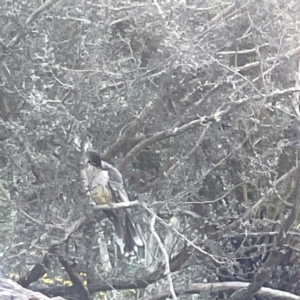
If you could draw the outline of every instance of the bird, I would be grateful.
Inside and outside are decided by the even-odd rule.
[[[101,156],[92,148],[90,143],[86,143],[84,147],[83,162],[83,167],[81,170],[81,175],[84,187],[91,197],[95,204],[111,204],[121,202],[129,202],[129,199],[123,183],[123,179],[119,170],[112,165],[102,160]],[[114,225],[116,236],[116,240],[122,255],[126,257],[136,257],[138,252],[138,246],[143,247],[144,244],[139,231],[133,221],[129,212],[124,208],[113,210],[105,210],[104,212],[109,219]]]

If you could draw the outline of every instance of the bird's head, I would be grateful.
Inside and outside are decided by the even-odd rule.
[[[93,150],[87,150],[85,153],[85,161],[93,166],[97,168],[102,168],[102,160],[99,154]]]

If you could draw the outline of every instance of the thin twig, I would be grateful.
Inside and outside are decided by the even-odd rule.
[[[209,234],[209,237],[213,239],[224,235],[224,233],[227,233],[236,229],[240,225],[242,221],[247,220],[253,215],[255,215],[257,211],[261,206],[264,203],[268,201],[275,192],[276,188],[278,184],[295,175],[295,173],[299,171],[300,166],[296,166],[283,175],[273,183],[273,184],[267,191],[253,206],[248,208],[244,214],[237,220],[218,231],[213,233]]]
[[[175,292],[171,275],[170,267],[169,256],[160,238],[155,229],[155,226],[156,216],[154,215],[151,220],[150,225],[150,230],[154,237],[158,243],[161,250],[165,258],[165,271],[164,275],[166,275],[169,283],[170,292],[172,296],[173,299],[177,300],[177,297]]]
[[[166,174],[169,175],[184,161],[188,160],[196,151],[199,148],[203,141],[206,134],[210,127],[212,123],[208,123],[201,134],[200,135],[198,139],[192,149],[183,157],[175,163],[167,170]]]
[[[163,225],[167,228],[172,230],[179,236],[187,242],[187,244],[188,244],[193,247],[201,253],[209,257],[214,261],[219,264],[223,264],[225,262],[223,261],[219,261],[219,260],[215,258],[215,256],[205,251],[196,245],[182,234],[176,229],[168,224],[163,220],[160,218],[151,210],[144,204],[143,203],[143,208],[151,214],[151,215],[156,217],[162,225]]]
[[[237,71],[223,64],[216,59],[210,55],[208,55],[211,59],[215,61],[216,63],[225,68],[231,72],[237,75],[247,82],[249,83],[249,84],[260,96],[265,97],[265,95],[260,92],[253,84],[250,80],[241,74]]]

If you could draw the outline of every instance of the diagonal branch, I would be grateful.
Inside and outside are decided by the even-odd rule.
[[[167,170],[166,174],[169,175],[182,163],[187,160],[195,153],[202,143],[206,134],[210,127],[211,123],[208,123],[203,131],[196,142],[193,148],[185,155],[179,160],[175,163]]]
[[[186,131],[191,128],[195,127],[196,125],[200,125],[200,120],[198,119],[190,122],[181,126],[181,127],[159,132],[150,137],[145,139],[138,144],[133,148],[132,148],[122,161],[118,167],[120,171],[122,171],[130,160],[134,157],[138,155],[143,149],[149,145],[150,145],[164,139],[178,135]]]
[[[204,255],[209,257],[215,262],[218,264],[222,264],[223,262],[220,260],[219,260],[213,255],[202,249],[187,238],[186,237],[186,236],[182,234],[175,228],[166,223],[166,222],[159,217],[151,210],[145,205],[143,205],[143,208],[149,213],[153,216],[157,218],[161,224],[165,226],[167,228],[172,230],[173,231],[185,241],[189,245],[193,248],[197,250]]]
[[[57,0],[48,0],[44,3],[30,15],[27,19],[25,23],[28,25],[29,24],[34,20],[36,19],[38,15],[48,8],[48,7],[57,2],[59,1]],[[19,41],[21,37],[21,33],[20,32],[5,46],[8,48],[9,48],[15,45]]]
[[[44,256],[43,260],[41,263],[37,263],[26,275],[22,277],[17,281],[22,287],[27,288],[29,287],[31,283],[38,281],[43,275],[47,273],[47,269],[48,269],[50,265],[49,258],[49,254],[51,255],[58,251],[57,250],[58,245],[52,245]]]
[[[206,124],[210,122],[220,122],[224,116],[228,114],[234,109],[248,102],[250,100],[247,98],[243,98],[236,101],[233,101],[228,104],[227,102],[219,108],[215,113],[209,116],[205,116],[184,124],[179,127],[168,129],[164,131],[159,132],[148,138],[143,140],[133,148],[129,152],[122,161],[118,167],[121,172],[132,158],[136,156],[147,146],[157,142],[164,139],[179,135],[183,133],[188,130],[197,126]],[[227,105],[228,107],[225,109],[220,109]]]
[[[149,114],[154,107],[154,105],[152,101],[150,101],[136,118],[125,130],[125,132],[119,136],[119,137],[109,150],[103,155],[103,158],[107,160],[116,155],[116,154],[119,150],[128,140],[128,138],[135,135],[137,130],[141,127],[140,126],[145,120],[149,115]]]
[[[154,227],[156,219],[156,216],[153,216],[150,223],[150,230],[154,237],[158,243],[161,250],[165,258],[165,273],[164,273],[167,277],[169,284],[169,291],[171,294],[173,299],[177,300],[177,298],[176,294],[174,290],[174,287],[171,275],[169,260],[169,256],[161,240]]]
[[[59,261],[65,269],[69,276],[75,288],[80,296],[80,299],[83,300],[89,300],[90,298],[90,294],[79,275],[74,271],[72,267],[68,262],[68,261],[61,256],[59,256]]]
[[[286,233],[291,227],[297,218],[299,214],[300,204],[300,170],[299,167],[295,176],[295,180],[297,183],[297,188],[293,208],[292,208],[288,217],[284,223],[279,233],[278,242],[276,249],[273,249],[267,259],[263,266],[257,271],[251,284],[247,289],[244,288],[234,293],[228,300],[244,300],[248,299],[253,295],[257,293],[262,287],[265,282],[271,274],[281,261],[284,255],[283,251],[278,249],[282,244],[282,239],[286,234]]]
[[[271,197],[276,191],[276,186],[280,184],[280,183],[293,176],[300,170],[300,166],[296,166],[283,175],[273,183],[272,187],[270,187],[268,191],[251,207],[248,208],[244,214],[244,215],[239,218],[235,221],[224,228],[216,232],[209,234],[209,237],[213,239],[217,239],[222,237],[224,233],[231,232],[231,231],[236,229],[242,222],[249,219],[252,215],[256,213],[256,212],[262,204],[266,202],[270,196]]]
[[[160,265],[157,269],[152,272],[147,271],[145,268],[138,270],[134,276],[128,276],[125,278],[120,278],[116,276],[115,271],[110,275],[106,273],[105,280],[103,277],[97,281],[95,280],[92,284],[88,284],[87,288],[91,294],[96,293],[100,291],[110,291],[115,289],[119,290],[132,289],[136,289],[145,288],[149,285],[156,282],[161,279],[166,277],[165,272],[165,265]],[[78,292],[74,286],[69,287],[63,286],[57,286],[59,287],[39,288],[35,290],[52,297],[57,296],[65,297],[63,296],[75,297],[71,299],[82,299],[78,297]],[[170,259],[170,271],[173,272],[180,270],[190,257],[191,252],[191,248],[184,246],[175,256]]]

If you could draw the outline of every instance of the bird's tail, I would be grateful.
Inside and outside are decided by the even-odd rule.
[[[143,242],[140,234],[138,230],[132,221],[130,215],[127,211],[123,210],[122,213],[115,211],[104,211],[107,215],[114,224],[117,242],[121,252],[125,257],[136,257],[138,253],[138,249],[137,246],[143,247],[144,243]]]
[[[128,212],[126,212],[125,227],[125,233],[126,233],[123,240],[125,241],[125,246],[124,250],[125,254],[124,253],[125,257],[127,252],[127,256],[136,255],[138,250],[137,246],[143,247],[143,242],[140,234],[138,230],[134,224],[131,219],[131,217]]]

